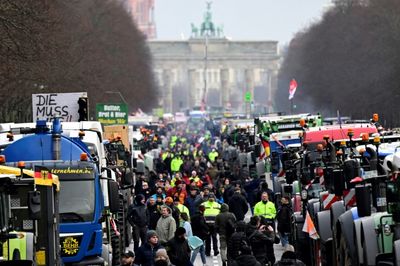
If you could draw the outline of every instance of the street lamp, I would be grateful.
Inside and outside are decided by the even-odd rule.
[[[118,94],[122,101],[127,105],[128,105],[128,104],[124,97],[120,91],[105,91],[106,94]]]

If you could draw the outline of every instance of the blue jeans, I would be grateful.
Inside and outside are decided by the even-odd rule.
[[[194,263],[198,253],[200,252],[201,259],[203,264],[206,264],[205,247],[204,242],[203,240],[203,245],[201,245],[201,246],[197,248],[192,251],[191,259],[190,260],[193,265]]]
[[[279,234],[282,246],[284,247],[284,246],[289,244],[289,233],[283,233],[279,232]]]

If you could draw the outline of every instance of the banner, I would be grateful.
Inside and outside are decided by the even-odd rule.
[[[289,100],[293,99],[298,85],[297,84],[296,80],[294,79],[293,78],[290,82],[289,87]]]
[[[80,92],[76,93],[52,93],[36,94],[32,94],[32,109],[33,121],[42,120],[51,121],[55,117],[61,118],[61,121],[73,122],[78,121],[79,117],[78,111],[79,109],[78,100],[82,97],[87,98],[87,92]]]
[[[97,120],[101,123],[105,125],[122,124],[128,124],[128,107],[125,103],[122,103],[118,104],[96,104],[96,108]]]

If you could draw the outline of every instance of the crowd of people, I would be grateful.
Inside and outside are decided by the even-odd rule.
[[[134,251],[124,255],[123,261],[124,265],[139,265],[143,266],[164,265],[186,266],[193,265],[199,253],[203,265],[207,264],[206,257],[220,254],[223,265],[303,265],[297,261],[289,243],[291,207],[289,198],[282,198],[276,208],[275,196],[263,178],[241,171],[231,162],[227,151],[229,146],[235,145],[227,135],[217,135],[203,130],[197,133],[189,132],[184,127],[165,131],[151,142],[146,145],[155,153],[154,168],[147,174],[143,174],[138,177],[134,189],[135,194],[134,203],[129,207],[128,220],[132,227]],[[277,263],[274,254],[274,245],[280,242],[287,250],[288,255]],[[251,211],[252,215],[249,222],[244,222],[247,211]]]

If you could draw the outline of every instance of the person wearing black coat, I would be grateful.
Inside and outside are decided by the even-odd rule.
[[[186,231],[183,227],[178,227],[176,231],[175,232],[175,237],[168,241],[166,246],[167,248],[168,255],[171,261],[171,263],[177,266],[187,266],[191,265],[190,260],[191,251],[189,247],[188,242],[185,237]]]
[[[147,226],[149,221],[147,210],[145,203],[145,198],[141,193],[135,197],[134,204],[130,205],[128,209],[127,217],[128,221],[132,227],[132,235],[134,243],[134,247],[135,253],[139,246],[139,240],[141,240],[141,243],[144,243],[146,239]]]
[[[276,218],[278,223],[278,227],[277,228],[280,236],[282,247],[286,246],[289,242],[289,238],[291,231],[291,218],[293,214],[293,212],[290,205],[290,199],[287,197],[283,197],[281,200],[281,205],[279,209],[278,210]]]
[[[246,229],[246,223],[243,221],[238,221],[236,225],[236,227],[235,231],[232,235],[228,242],[227,252],[228,258],[228,265],[232,265],[230,263],[234,261],[240,256],[241,252],[241,247],[244,245],[248,245],[248,243],[245,231]]]
[[[146,239],[147,241],[143,243],[142,244],[138,249],[136,253],[135,264],[135,265],[146,266],[154,266],[155,264],[155,256],[158,249],[162,248],[162,247],[159,243],[158,237],[155,231],[153,230],[149,230],[146,235]]]
[[[254,216],[250,218],[250,222],[247,226],[246,230],[246,234],[247,238],[252,250],[255,257],[262,265],[264,265],[270,262],[272,265],[275,261],[275,257],[270,257],[268,253],[268,245],[273,245],[275,237],[274,236],[273,229],[261,224],[261,218],[258,216]]]
[[[156,202],[156,200],[154,197],[150,197],[147,204],[147,214],[149,218],[149,223],[148,228],[151,230],[155,230],[158,221],[161,216],[160,209]]]
[[[230,264],[232,266],[261,266],[266,264],[262,264],[254,257],[256,256],[251,255],[251,248],[247,246],[243,246],[241,249],[241,255],[239,255],[237,259]]]
[[[243,221],[248,210],[248,204],[244,196],[242,194],[241,196],[241,191],[240,187],[236,188],[235,187],[235,191],[228,204],[229,205],[229,209],[235,216],[237,221]]]
[[[206,240],[208,235],[209,235],[210,231],[205,219],[204,214],[205,207],[202,205],[200,205],[197,212],[196,211],[195,215],[192,215],[190,219],[193,233],[193,235],[198,237],[203,240],[203,245],[200,246],[200,248],[193,250],[192,257],[191,256],[191,261],[193,264],[195,260],[198,253],[200,252],[201,258],[204,265],[206,261],[204,240],[205,241]]]

